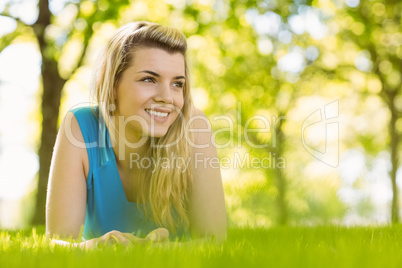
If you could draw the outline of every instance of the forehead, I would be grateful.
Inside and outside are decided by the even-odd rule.
[[[157,48],[139,48],[135,50],[130,67],[136,71],[140,71],[147,70],[153,71],[161,75],[174,77],[177,76],[185,76],[185,65],[184,56],[178,52],[173,54],[169,53],[164,50]]]

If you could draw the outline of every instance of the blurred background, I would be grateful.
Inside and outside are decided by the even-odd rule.
[[[20,228],[35,224],[44,224],[46,190],[51,156],[58,127],[66,112],[74,106],[90,101],[89,85],[95,60],[101,48],[119,26],[130,21],[146,20],[176,27],[188,37],[193,101],[211,120],[221,162],[229,224],[233,226],[312,225],[329,224],[356,225],[381,225],[399,222],[401,202],[398,195],[402,182],[399,147],[402,128],[402,93],[401,80],[402,58],[402,3],[397,0],[294,0],[237,0],[156,0],[152,1],[128,0],[1,0],[0,5],[0,228]]]

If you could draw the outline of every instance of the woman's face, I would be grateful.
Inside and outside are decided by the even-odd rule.
[[[116,90],[116,116],[115,120],[119,120],[119,132],[121,133],[124,127],[125,134],[140,135],[144,133],[149,136],[158,137],[164,136],[169,128],[178,116],[184,104],[185,64],[183,55],[179,53],[170,54],[162,49],[154,48],[137,48],[134,53],[132,61],[127,69],[122,74]],[[121,120],[125,120],[124,124]]]

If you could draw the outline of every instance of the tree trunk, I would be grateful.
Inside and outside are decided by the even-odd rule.
[[[281,169],[275,167],[276,176],[277,182],[278,194],[277,203],[279,215],[278,220],[279,225],[287,225],[288,221],[288,216],[286,200],[286,182]]]
[[[42,102],[41,106],[43,119],[42,124],[41,144],[39,150],[39,178],[36,199],[36,204],[34,216],[31,224],[45,224],[46,188],[47,190],[48,179],[52,154],[57,134],[57,123],[58,119],[61,94],[64,82],[59,76],[57,70],[57,62],[50,62],[42,61],[42,69],[43,91]]]
[[[396,127],[396,122],[398,119],[397,111],[394,105],[394,100],[395,94],[390,100],[390,109],[391,113],[390,128],[389,127],[391,142],[390,140],[391,150],[391,162],[392,168],[390,172],[390,176],[392,184],[392,188],[393,196],[392,200],[391,217],[393,224],[399,223],[399,197],[398,188],[396,182],[396,175],[399,163],[398,158],[398,152],[399,138],[398,133]]]
[[[48,0],[39,0],[39,15],[38,20],[33,27],[40,49],[42,60],[41,71],[42,69],[42,79],[43,91],[41,107],[42,117],[42,129],[39,153],[39,176],[36,200],[36,205],[34,215],[31,223],[35,225],[41,224],[45,224],[45,216],[46,192],[52,154],[57,134],[57,123],[58,119],[61,94],[65,81],[59,76],[57,62],[49,53],[50,44],[45,41],[45,29],[50,24],[51,14],[49,10]]]
[[[279,167],[275,164],[273,168],[275,169],[276,181],[278,192],[277,202],[278,214],[279,214],[278,219],[278,225],[287,225],[288,221],[288,208],[286,202],[287,183],[281,167]],[[273,158],[279,159],[282,155],[284,143],[284,134],[282,128],[284,115],[280,115],[277,119],[277,122],[274,123],[274,130],[273,132],[275,136],[272,146],[273,146],[274,155]]]

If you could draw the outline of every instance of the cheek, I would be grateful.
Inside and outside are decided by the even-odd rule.
[[[182,110],[184,105],[184,99],[182,98],[178,98],[180,99],[175,99],[174,101],[175,111],[174,115],[174,119],[175,121],[181,112],[182,114]]]
[[[174,99],[174,103],[176,107],[180,110],[183,108],[184,104],[184,98],[183,94],[178,94]]]

